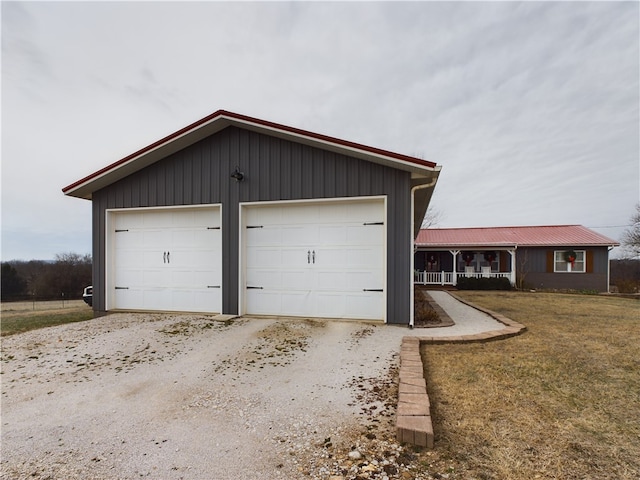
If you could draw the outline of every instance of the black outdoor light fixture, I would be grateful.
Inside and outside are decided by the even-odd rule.
[[[235,170],[232,172],[231,177],[232,178],[233,178],[238,182],[242,181],[244,178],[244,173],[239,170],[239,166],[236,166]]]

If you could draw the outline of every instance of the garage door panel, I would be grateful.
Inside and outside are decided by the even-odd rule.
[[[126,268],[139,268],[143,267],[144,263],[144,259],[143,252],[137,249],[119,249],[116,253],[121,265]]]
[[[159,229],[154,229],[150,230],[142,230],[142,239],[141,246],[145,249],[149,248],[166,249],[172,245],[172,240],[170,232],[163,231]]]
[[[252,287],[270,290],[273,289],[280,290],[282,285],[282,272],[277,269],[270,269],[265,269],[253,270],[247,274],[246,283],[248,287]]]
[[[246,300],[247,310],[249,313],[267,315],[275,313],[272,312],[280,311],[282,307],[281,296],[281,292],[272,292],[255,289],[247,289]]]
[[[221,283],[220,278],[217,278],[207,271],[200,271],[189,269],[187,270],[174,270],[171,277],[171,283],[176,289],[180,288],[199,289],[207,288],[209,286],[220,286]]]
[[[282,235],[279,229],[261,226],[262,228],[245,228],[245,234],[248,244],[258,246],[267,246],[280,245]]]
[[[280,252],[280,264],[282,268],[297,267],[310,264],[312,257],[312,253],[309,247],[302,246],[297,248],[282,248]]]
[[[139,305],[143,304],[143,291],[139,289],[131,288],[126,289],[115,289],[115,299],[116,303],[120,308],[127,309],[131,309],[140,308]]]
[[[324,271],[320,270],[315,273],[316,279],[315,284],[318,290],[330,291],[332,290],[343,291],[348,288],[347,276],[342,272],[337,272],[332,270]]]
[[[206,286],[204,283],[197,281],[199,280],[196,276],[194,271],[190,269],[184,270],[172,269],[171,278],[171,283],[174,289],[187,288],[202,288]]]
[[[346,243],[349,245],[371,245],[382,246],[383,242],[384,225],[366,225],[362,224],[360,225],[350,225],[346,227],[347,233]]]
[[[153,286],[159,288],[167,288],[171,283],[171,271],[166,269],[143,269],[142,272],[142,283],[132,286],[141,286],[139,287],[148,286]]]
[[[142,285],[144,280],[143,281],[144,271],[141,269],[120,269],[115,277],[115,286],[127,286],[132,287]]]
[[[193,242],[194,248],[202,247],[206,249],[208,248],[217,251],[221,245],[221,238],[219,230],[214,230],[204,228],[194,231],[193,236]]]
[[[155,229],[164,230],[172,227],[174,222],[173,217],[173,212],[170,210],[161,209],[156,211],[147,211],[143,212],[142,219],[142,227],[146,229]]]
[[[281,245],[285,246],[312,245],[317,241],[317,226],[311,226],[305,227],[299,226],[284,226],[280,227],[281,235]]]
[[[221,293],[218,287],[214,293],[207,286],[221,286],[221,235],[219,206],[196,208],[163,209],[130,212],[126,211],[114,212],[113,223],[118,230],[128,230],[124,232],[112,233],[114,258],[111,276],[111,285],[128,288],[114,292],[108,308],[152,310],[195,311],[220,312],[221,308]]]
[[[313,245],[317,240],[317,233],[301,226],[262,226],[262,228],[251,228],[247,229],[247,236],[251,245],[274,246],[282,247],[304,245]]]
[[[297,292],[293,291],[281,292],[281,305],[286,306],[288,315],[297,316],[304,316],[309,315],[308,306],[309,302],[313,299],[311,292],[305,291],[301,291]]]
[[[170,265],[176,268],[189,268],[196,269],[203,266],[210,270],[212,269],[216,270],[220,268],[220,263],[219,252],[211,250],[172,250],[170,256]]]
[[[274,207],[275,209],[280,210],[279,216],[281,224],[290,225],[313,225],[317,224],[318,212],[318,207],[314,205],[309,205],[302,204],[298,205],[293,205]]]
[[[317,245],[325,245],[346,244],[348,240],[347,226],[343,225],[320,225],[318,228],[318,233],[314,243]]]
[[[245,312],[278,315],[384,319],[384,292],[374,298],[374,306],[363,307],[369,295],[364,289],[384,289],[385,253],[384,200],[380,200],[330,202],[315,204],[286,204],[263,206],[249,206],[242,209],[245,225],[261,226],[254,229],[244,229],[245,282],[247,286],[262,287],[262,290],[246,289]],[[363,224],[370,222],[381,224],[371,226]],[[360,308],[362,315],[353,314]]]
[[[362,293],[349,293],[345,294],[346,302],[346,306],[345,317],[350,318],[375,319],[379,319],[380,313],[384,307],[383,300],[383,292],[364,292]]]
[[[382,289],[384,285],[381,272],[374,272],[366,271],[339,272],[331,271],[318,271],[316,285],[319,290],[326,291],[338,290],[338,291],[361,292],[366,289]]]
[[[163,310],[167,310],[171,309],[171,292],[164,288],[149,288],[142,291],[143,297],[142,303],[143,305],[142,309]],[[141,308],[140,306],[132,308]]]
[[[193,291],[193,295],[191,299],[192,304],[194,305],[197,311],[208,312],[215,311],[222,302],[221,293],[221,288],[210,288],[206,289]]]
[[[203,288],[216,287],[220,288],[222,283],[222,279],[220,274],[213,273],[208,270],[196,270],[191,272],[193,280],[191,284],[195,287]]]
[[[367,268],[373,270],[381,268],[381,248],[377,248],[363,245],[361,248],[349,248],[347,252],[346,261],[348,268]]]
[[[349,291],[359,292],[364,290],[383,289],[384,281],[382,277],[382,271],[372,271],[366,270],[364,271],[355,271],[349,272],[345,275],[347,284],[346,289]]]
[[[166,259],[165,252],[160,250],[156,248],[152,248],[141,252],[140,256],[142,259],[142,263],[141,267],[150,269],[159,268],[163,267],[163,264],[166,264]]]
[[[343,249],[345,248],[337,246],[339,247],[320,247],[313,249],[312,256],[313,265],[317,265],[317,268],[335,267],[343,270],[348,260],[348,252]]]
[[[250,265],[249,269],[260,268],[278,268],[292,266],[298,266],[302,264],[309,264],[311,261],[311,251],[308,247],[290,248],[264,247],[250,247],[247,251],[247,265]]]
[[[279,286],[280,288],[288,290],[301,290],[308,291],[313,288],[311,278],[305,270],[296,269],[298,270],[282,270],[280,274],[281,282]]]
[[[309,276],[302,270],[261,269],[261,270],[252,269],[247,276],[247,286],[258,287],[267,290],[310,290],[311,288]]]
[[[117,248],[125,250],[132,249],[142,249],[144,244],[143,241],[143,231],[138,230],[129,227],[125,228],[114,227],[118,230],[115,234],[117,241]]]
[[[381,202],[375,201],[365,202],[346,203],[346,214],[345,221],[355,222],[364,221],[368,222],[383,221],[384,217],[384,210],[379,207]]]
[[[192,221],[191,225],[194,227],[201,227],[205,228],[212,227],[220,227],[220,220],[219,215],[212,215],[212,211],[209,209],[193,209],[192,212]]]
[[[271,247],[252,247],[247,250],[247,264],[252,265],[252,268],[263,268],[276,267],[281,264],[281,249]]]
[[[273,208],[270,207],[266,208],[256,207],[246,211],[246,225],[276,225],[281,223],[282,213],[281,209]]]
[[[188,245],[193,247],[197,245],[195,240],[196,234],[195,230],[191,229],[181,229],[179,230],[173,230],[171,237],[171,245]]]
[[[171,291],[172,299],[171,298],[172,304],[176,310],[185,311],[193,311],[195,307],[199,311],[209,311],[221,302],[219,289],[209,289],[204,288],[200,289],[175,289]]]
[[[338,318],[343,317],[346,307],[346,301],[344,293],[340,292],[320,292],[317,296],[317,315],[321,317],[330,318]]]
[[[138,227],[143,224],[143,214],[135,212],[129,212],[125,213],[119,213],[116,218],[114,222],[114,226],[116,230],[125,230],[133,228]]]

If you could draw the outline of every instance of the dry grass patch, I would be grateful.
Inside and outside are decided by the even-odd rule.
[[[39,311],[18,310],[14,311],[3,308],[0,325],[0,335],[5,336],[26,332],[32,330],[64,324],[89,320],[93,318],[93,309],[83,304],[82,305],[65,308],[54,309]]]
[[[637,479],[640,475],[640,331],[640,302],[630,299],[596,296],[509,292],[457,292],[461,297],[502,314],[527,326],[529,330],[521,336],[485,344],[427,345],[422,348],[435,432],[436,450],[424,459],[424,463],[448,464],[454,478],[499,479]]]

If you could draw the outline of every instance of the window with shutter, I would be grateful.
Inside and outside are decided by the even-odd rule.
[[[554,272],[559,273],[586,273],[586,252],[583,250],[560,250],[554,252]]]

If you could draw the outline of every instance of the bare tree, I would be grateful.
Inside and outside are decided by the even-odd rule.
[[[636,212],[631,217],[630,222],[631,224],[629,228],[623,233],[621,241],[622,245],[630,251],[632,256],[640,256],[640,202],[635,206]]]
[[[525,283],[526,277],[529,271],[528,266],[529,261],[528,256],[528,250],[523,248],[521,255],[515,255],[512,261],[516,262],[516,259],[518,259],[517,264],[518,265],[516,273],[517,278],[516,283],[518,289],[522,291],[525,287]]]
[[[92,280],[92,260],[90,255],[81,255],[74,253],[63,253],[56,255],[54,262],[33,260],[28,262],[22,261],[10,262],[18,277],[22,279],[20,291],[13,293],[17,295],[28,295],[40,297],[60,298],[64,294],[64,298],[80,298],[83,288],[91,284]],[[3,262],[2,282],[5,283],[5,278],[14,273],[5,267]],[[5,292],[3,284],[3,294]]]
[[[426,213],[422,223],[421,228],[424,229],[430,228],[438,225],[443,218],[443,215],[441,211],[437,210],[431,206],[429,206]]]

